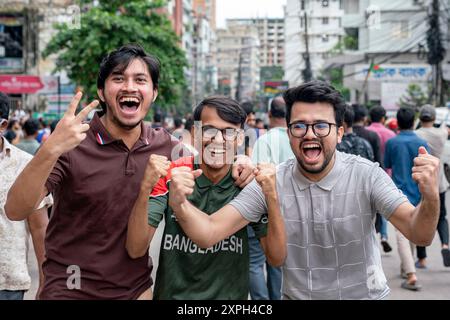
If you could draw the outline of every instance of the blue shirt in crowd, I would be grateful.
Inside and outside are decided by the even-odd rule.
[[[417,183],[412,178],[412,168],[414,165],[414,160],[418,155],[419,147],[424,146],[429,153],[429,148],[426,141],[420,138],[412,131],[401,131],[397,136],[387,141],[385,151],[385,156],[384,160],[385,168],[392,169],[392,178],[397,187],[405,194],[412,205],[417,206],[421,199],[421,195],[419,191]]]

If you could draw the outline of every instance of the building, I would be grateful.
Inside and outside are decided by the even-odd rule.
[[[196,16],[197,17],[204,17],[209,21],[209,25],[212,30],[215,31],[216,29],[216,0],[194,0],[193,5],[193,9]]]
[[[260,45],[260,67],[284,66],[284,46],[285,42],[284,33],[284,18],[254,18],[252,19],[227,19],[227,26],[231,27],[239,25],[251,25],[257,28]]]
[[[303,81],[302,71],[306,68],[305,60],[309,53],[313,78],[319,77],[325,61],[328,57],[330,53],[340,42],[344,35],[344,31],[342,27],[343,10],[341,9],[339,0],[287,0],[285,11],[285,61],[284,65],[285,77],[290,86],[300,85]]]
[[[7,1],[1,0],[0,13],[0,74],[11,77],[15,82],[19,75],[25,75],[39,83],[43,88],[32,93],[24,88],[23,92],[19,89],[14,93],[10,93],[13,111],[19,104],[32,111],[44,110],[49,106],[48,97],[55,102],[61,101],[60,97],[56,97],[58,90],[58,81],[62,78],[68,82],[68,78],[61,74],[52,75],[55,65],[55,57],[43,59],[40,54],[46,46],[56,31],[53,27],[54,22],[66,22],[70,25],[79,23],[80,13],[80,8],[74,0],[41,0],[29,1],[23,0]]]
[[[259,51],[260,45],[258,31],[256,27],[251,25],[237,25],[230,26],[226,29],[217,29],[217,60],[219,83],[219,93],[232,97],[239,101],[246,100],[255,100],[257,96],[260,86],[259,80],[260,74],[260,55]]]
[[[196,105],[207,96],[213,95],[218,89],[218,71],[214,49],[216,41],[216,37],[215,33],[209,24],[209,20],[203,16],[196,17],[196,22],[194,26],[194,42],[193,65],[193,75],[192,96],[194,105]]]
[[[419,85],[426,93],[433,73],[432,67],[427,64],[426,53],[426,36],[428,28],[428,21],[427,12],[429,8],[429,1],[415,0],[408,1],[396,0],[341,0],[344,13],[342,24],[345,31],[343,50],[340,55],[330,58],[326,64],[327,69],[336,68],[342,69],[344,86],[350,90],[350,102],[371,103],[380,104],[388,110],[396,110],[400,99],[406,92],[409,85],[413,83]],[[445,40],[448,36],[448,15],[446,15],[441,26]],[[441,14],[446,11],[442,9]]]

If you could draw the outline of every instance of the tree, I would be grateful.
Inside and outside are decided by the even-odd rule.
[[[428,103],[428,99],[426,95],[423,91],[421,87],[421,86],[412,83],[408,87],[406,94],[401,97],[398,103],[400,107],[410,107],[417,111],[418,111],[420,107],[427,103]]]
[[[86,95],[90,99],[96,97],[96,81],[101,59],[109,52],[127,43],[138,43],[149,53],[157,57],[161,63],[158,104],[165,109],[175,106],[179,106],[183,91],[186,86],[183,70],[187,65],[185,54],[178,45],[179,40],[172,28],[169,19],[159,10],[165,4],[165,0],[132,0],[128,1],[108,0],[99,0],[95,7],[90,0],[82,0],[81,3],[87,6],[88,10],[81,15],[81,27],[77,29],[71,29],[65,24],[56,25],[58,32],[51,40],[43,52],[44,58],[52,54],[58,54],[55,71],[66,70],[70,79],[78,85],[82,86]]]

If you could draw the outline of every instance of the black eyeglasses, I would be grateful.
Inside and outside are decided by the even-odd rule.
[[[208,140],[210,140],[216,137],[218,132],[220,131],[224,140],[229,141],[234,141],[239,133],[241,131],[239,130],[234,128],[230,128],[220,129],[210,126],[204,126],[203,128],[202,126],[202,131],[203,139]]]
[[[291,135],[298,138],[303,138],[307,133],[309,129],[309,127],[312,127],[313,132],[317,137],[322,138],[326,137],[330,134],[332,125],[336,126],[336,123],[319,122],[311,124],[309,124],[301,122],[296,122],[288,125]]]

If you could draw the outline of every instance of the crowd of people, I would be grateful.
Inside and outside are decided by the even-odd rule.
[[[431,106],[423,106],[420,115],[421,128],[414,132],[415,112],[402,107],[397,114],[398,133],[385,126],[386,112],[381,106],[370,109],[370,120],[365,106],[346,104],[341,94],[326,82],[314,81],[289,89],[271,102],[267,129],[256,118],[252,104],[221,96],[205,97],[185,119],[175,119],[173,128],[167,128],[157,112],[151,127],[142,121],[157,98],[160,72],[159,62],[137,45],[126,45],[108,54],[100,64],[97,85],[99,98],[77,112],[83,93],[77,93],[61,120],[49,127],[32,119],[11,119],[8,97],[0,94],[1,127],[0,164],[2,182],[0,192],[0,299],[22,299],[31,282],[27,269],[28,239],[31,233],[40,272],[37,299],[229,299],[233,300],[254,299],[387,299],[390,291],[382,266],[380,247],[386,252],[392,251],[387,232],[387,222],[395,226],[405,290],[421,290],[414,268],[426,268],[426,246],[430,245],[437,229],[441,238],[444,266],[450,266],[445,200],[448,185],[439,161],[448,133],[447,128],[434,128],[435,113]],[[163,220],[164,226],[155,280],[150,276],[154,265],[148,251],[156,230]],[[413,260],[412,244],[417,245],[417,264]],[[84,120],[100,106],[89,123]]]

